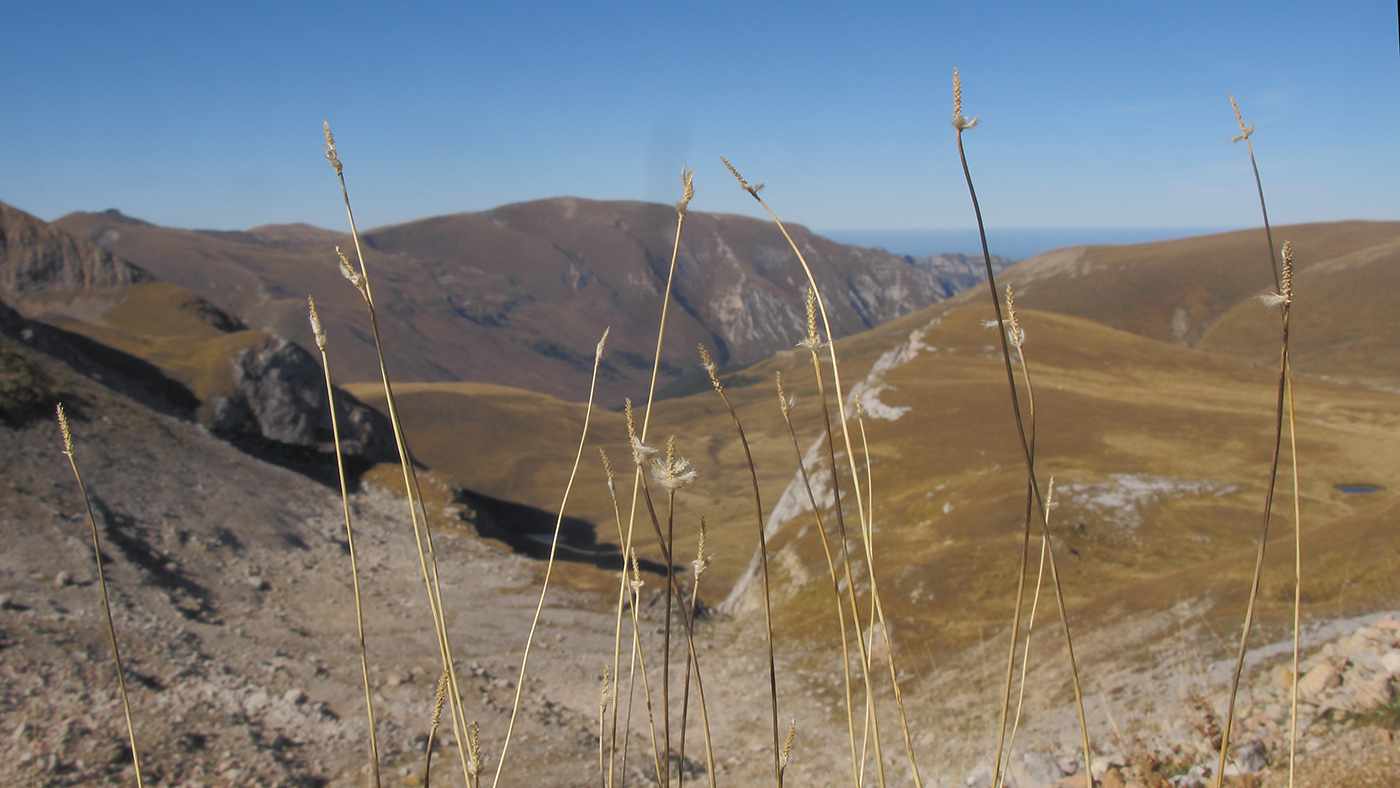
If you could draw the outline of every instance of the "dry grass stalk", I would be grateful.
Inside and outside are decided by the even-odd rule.
[[[807,335],[801,346],[807,349],[811,359],[823,416],[824,434],[831,470],[833,497],[844,577],[858,649],[866,704],[863,720],[862,742],[858,758],[860,769],[855,781],[855,785],[863,785],[867,743],[873,729],[877,779],[882,788],[885,783],[883,768],[882,745],[879,734],[873,684],[870,672],[870,660],[857,601],[847,531],[845,526],[838,475],[834,452],[834,437],[824,379],[821,369],[819,352],[822,346],[816,323],[820,295],[810,285],[805,296]],[[837,400],[840,405],[841,399],[838,393]],[[848,450],[847,457],[854,456]],[[812,492],[808,484],[809,497]]]
[[[1269,249],[1268,259],[1276,290],[1281,289],[1281,283],[1278,269],[1274,262],[1274,247],[1264,194],[1258,166],[1252,147],[1251,138],[1255,128],[1253,123],[1246,125],[1234,96],[1230,93],[1229,97],[1240,129],[1240,134],[1232,138],[1232,142],[1245,141],[1255,178]]]
[[[425,749],[424,777],[423,778],[424,788],[429,788],[431,776],[431,765],[436,735],[449,686],[449,673],[444,670],[439,676]]]
[[[56,417],[60,428],[63,445],[63,453],[68,459],[83,500],[87,517],[90,527],[101,598],[115,665],[131,751],[136,780],[138,788],[144,788],[144,778],[137,746],[129,699],[124,676],[124,669],[117,640],[102,560],[99,536],[91,503],[77,465],[72,435],[63,405],[59,403],[56,407]]]
[[[624,736],[622,769],[625,776],[628,750],[631,711],[638,665],[641,651],[637,611],[637,596],[642,583],[639,570],[629,579],[628,570],[629,555],[635,563],[635,550],[624,553],[622,571],[623,584],[619,591],[626,594],[626,606],[631,612],[630,620],[633,626],[629,673],[629,685],[627,711],[628,717],[624,727]],[[606,452],[600,447],[599,452],[604,468],[620,542],[625,538],[613,472]],[[609,734],[607,786],[614,785],[614,765],[616,758],[618,717],[621,710],[618,704],[614,704]],[[613,674],[619,677],[622,610],[625,602],[619,597],[617,609]],[[651,719],[652,701],[643,663],[643,683],[649,723]],[[651,738],[653,753],[657,751],[654,725],[651,726]],[[630,411],[630,400],[627,405]]]
[[[958,70],[954,69],[953,81],[954,95],[954,108],[952,124],[956,131],[956,142],[962,167],[977,221],[987,277],[1002,349],[1002,355],[1016,427],[1027,468],[1028,483],[1041,515],[1044,537],[1050,541],[1049,521],[1045,499],[1041,494],[1035,474],[1034,457],[1023,416],[1012,367],[1008,325],[1001,308],[987,242],[985,227],[966,156],[963,141],[963,132],[976,126],[977,118],[967,119],[962,115],[961,82]],[[1066,642],[1077,709],[1081,728],[1085,773],[1091,774],[1091,753],[1080,684],[1069,621],[1053,549],[1048,552],[1052,580]]]
[[[376,726],[368,671],[363,613],[358,564],[348,497],[348,489],[339,434],[334,392],[328,364],[326,335],[313,299],[308,296],[309,319],[321,358],[331,419],[332,431],[347,539],[355,606],[358,642],[369,732],[368,742],[372,780],[376,787],[381,785]]]
[[[334,138],[328,123],[323,123],[326,157],[333,167],[339,182],[356,251],[358,267],[352,266],[344,253],[336,248],[342,272],[361,294],[368,312],[386,398],[386,405],[395,437],[418,554],[428,596],[443,668],[449,674],[449,687],[454,734],[459,743],[465,740],[467,724],[444,614],[437,564],[430,523],[422,499],[415,470],[406,443],[391,382],[387,372],[372,290],[343,172],[343,165],[338,155]],[[466,748],[459,746],[458,750],[465,781],[471,785],[472,776]]]
[[[1017,644],[1024,601],[1024,588],[1028,566],[1030,540],[1034,510],[1034,498],[1033,477],[1028,474],[1020,569],[1008,651],[1004,696],[998,727],[998,737],[993,784],[997,784],[1003,772],[1003,756],[1009,759],[1008,747],[1004,746],[1007,732],[1007,720],[1010,710]],[[1015,347],[1027,393],[1029,431],[1029,454],[1033,462],[1035,455],[1035,438],[1036,416],[1033,387],[1024,353],[1025,333],[1020,324],[1015,308],[1013,291],[1009,283],[1006,287],[1006,319],[1005,340]],[[1020,697],[1024,696],[1024,662]],[[1029,653],[1029,630],[1027,631],[1026,659]],[[1021,704],[1018,699],[1017,718],[1019,722]],[[1040,578],[1034,593],[1038,599]],[[996,323],[989,322],[988,327],[998,327]],[[1044,560],[1044,550],[1042,550],[1042,573]]]
[[[557,516],[544,578],[536,608],[522,657],[511,714],[492,786],[499,785],[518,714],[522,694],[527,682],[527,672],[530,655],[552,576],[564,515],[585,447],[591,418],[598,373],[604,353],[605,345],[610,329],[605,329],[596,349],[583,427],[574,461]]]
[[[750,186],[728,159],[720,159],[739,183],[763,208],[788,242],[805,274],[815,303],[815,312],[821,316],[829,357],[831,362],[843,443],[854,475],[856,464],[852,442],[847,424],[848,419],[829,316],[812,271],[800,249],[776,214],[759,194],[764,185]],[[870,532],[861,487],[858,481],[853,485],[867,563],[867,568],[871,570],[871,592],[876,600],[876,608],[880,607],[878,586],[875,581],[870,540]],[[823,394],[823,409],[827,413],[828,449],[832,467],[833,489],[837,495],[836,511],[844,547],[845,541],[844,517],[840,505],[834,438]],[[877,723],[874,719],[872,706],[872,726],[875,730],[876,766],[880,785],[885,786],[883,761]],[[922,786],[919,771],[905,723],[907,752],[916,786]],[[814,355],[821,342],[810,330],[807,344]],[[873,700],[867,674],[867,703]],[[863,669],[868,675],[868,655]],[[888,658],[893,662],[895,657],[892,649]],[[859,625],[858,614],[855,623]],[[820,379],[819,364],[817,370]],[[862,652],[864,647],[862,634]]]
[[[1302,572],[1301,559],[1301,522],[1293,380],[1290,367],[1286,368],[1291,466],[1293,481],[1295,567],[1295,587],[1293,617],[1292,682],[1290,693],[1289,786],[1293,787],[1295,780],[1298,709],[1298,688],[1300,651],[1301,599]],[[1257,163],[1250,140],[1255,128],[1253,123],[1246,126],[1235,98],[1229,95],[1241,133],[1230,140],[1234,142],[1245,141],[1255,177],[1268,248],[1267,259],[1276,289],[1276,296],[1283,298],[1286,284],[1291,302],[1291,269],[1282,279],[1275,264],[1271,228]],[[1288,270],[1291,250],[1285,244],[1284,266]],[[1265,303],[1272,305],[1282,305],[1272,297],[1265,297]],[[1281,313],[1281,320],[1287,321],[1286,311]]]
[[[604,665],[600,695],[598,720],[599,724],[599,740],[598,761],[600,788],[606,788],[607,782],[607,772],[605,768],[605,754],[607,741],[606,734],[606,727],[607,711],[610,705],[611,677],[610,666]]]
[[[694,671],[698,702],[700,702],[709,780],[712,788],[716,781],[713,750],[702,676],[694,641],[693,621],[687,610],[681,606],[680,617],[686,639],[688,656]],[[675,577],[673,554],[662,529],[645,475],[640,475],[642,500],[646,505],[648,515],[667,569],[666,575],[669,588],[668,599],[683,598]],[[661,484],[673,493],[674,487],[689,482],[695,475],[688,462],[678,463],[673,458],[664,464],[652,463]],[[626,404],[627,424],[635,464],[640,468],[656,450],[643,444],[636,434],[629,400]],[[665,778],[659,777],[663,785],[669,784],[669,741],[667,741],[666,752],[668,769]]]
[[[693,567],[691,597],[689,604],[691,621],[695,620],[698,608],[698,591],[701,577],[712,562],[712,557],[705,554],[707,532],[705,518],[700,521],[697,556],[692,562]],[[683,766],[678,775],[678,784],[683,786],[691,671],[692,664],[688,660],[685,667],[680,732],[679,763]]]
[[[641,425],[640,436],[636,440],[643,445],[648,436],[651,406],[654,400],[662,347],[665,334],[680,243],[689,203],[694,197],[693,169],[682,168],[683,198],[675,204],[677,212],[677,223],[666,286],[663,294],[662,313],[658,328],[653,368],[650,378],[647,401]],[[644,482],[642,469],[639,462],[634,474],[631,503],[626,532],[623,538],[623,555],[629,555],[633,547],[634,529],[638,506],[638,493]],[[617,639],[615,643],[615,656],[614,673],[618,667],[616,663],[620,653],[620,638],[621,606],[624,600],[627,581],[625,568],[620,581],[617,614]],[[659,774],[657,779],[666,780],[665,776]]]
[[[748,442],[740,420],[717,375],[717,368],[706,347],[701,343],[698,347],[702,362],[714,389],[720,396],[730,414],[740,438],[751,478],[759,539],[768,658],[773,744],[774,774],[776,784],[781,788],[782,782],[777,705],[777,690],[771,607],[770,580],[764,518],[756,472]]]
[[[830,545],[816,500],[791,418],[791,410],[795,400],[785,394],[780,371],[775,374],[780,407],[794,447],[800,474],[817,527],[832,582],[833,597],[841,640],[845,702],[852,772],[852,785],[858,785],[860,780],[860,761],[856,750],[852,698],[850,656],[847,627],[841,596],[840,581],[835,565]]]
[[[1232,733],[1239,685],[1242,676],[1248,640],[1252,627],[1262,575],[1281,449],[1285,408],[1289,411],[1290,427],[1293,420],[1289,381],[1290,377],[1289,340],[1293,264],[1290,243],[1285,240],[1282,253],[1283,267],[1279,292],[1266,297],[1265,303],[1281,307],[1282,314],[1280,359],[1275,414],[1275,440],[1252,581],[1236,662],[1233,670],[1219,757],[1218,779],[1222,781]],[[1295,623],[1295,664],[1293,672],[1293,725],[1296,726],[1297,660],[1296,640],[1297,627]],[[1300,599],[1295,588],[1295,622]],[[1296,456],[1295,452],[1295,508],[1296,504]],[[1300,556],[1295,567],[1300,573]],[[1290,735],[1296,741],[1296,728]],[[1295,534],[1299,530],[1295,521]]]
[[[786,769],[790,761],[791,753],[794,742],[795,732],[795,718],[791,722],[779,753],[778,772],[778,788],[782,788]]]
[[[887,657],[886,662],[890,671],[891,685],[910,763],[916,786],[921,784],[920,774],[913,753],[912,736],[899,683],[893,644],[890,638],[874,568],[873,509],[873,474],[864,422],[864,410],[857,390],[855,396],[856,416],[861,438],[862,454],[865,458],[868,509],[864,518],[867,555],[871,585],[871,621],[878,619]],[[852,463],[852,476],[857,477],[854,463]],[[873,705],[870,714],[874,714]]]

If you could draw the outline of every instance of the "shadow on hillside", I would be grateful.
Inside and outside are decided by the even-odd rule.
[[[542,509],[473,492],[465,492],[462,499],[477,512],[475,527],[480,536],[505,542],[517,553],[544,560],[548,558],[558,515]],[[618,570],[624,566],[623,553],[617,544],[597,541],[595,524],[580,518],[565,516],[559,526],[560,533],[556,560],[590,564],[601,569]],[[665,564],[640,558],[639,563],[641,571],[660,575],[665,573]]]

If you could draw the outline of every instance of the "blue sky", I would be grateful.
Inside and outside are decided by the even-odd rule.
[[[69,211],[114,208],[163,225],[227,229],[298,220],[340,229],[344,220],[332,172],[321,156],[320,122],[329,119],[337,135],[358,216],[364,228],[549,196],[674,201],[683,163],[696,166],[696,210],[757,213],[716,158],[728,156],[786,218],[820,229],[965,228],[973,223],[950,128],[952,68],[962,69],[966,111],[983,119],[965,138],[987,221],[999,227],[1250,226],[1258,223],[1254,185],[1226,93],[1234,92],[1250,122],[1273,218],[1278,223],[1349,218],[1400,219],[1400,60],[1394,2],[1321,3],[1054,3],[820,2],[408,3],[78,3],[9,3],[0,70],[0,199],[50,220]]]

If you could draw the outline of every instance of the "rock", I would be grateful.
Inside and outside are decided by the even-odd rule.
[[[71,584],[72,580],[71,574],[65,570],[61,570],[56,575],[54,581],[55,586],[62,587]]]
[[[305,692],[298,688],[294,688],[287,691],[282,697],[283,701],[291,705],[300,705],[306,702],[307,696]]]
[[[1317,697],[1323,690],[1341,686],[1341,676],[1338,670],[1329,662],[1324,661],[1310,670],[1299,680],[1298,689],[1300,697],[1310,700]]]
[[[90,289],[115,289],[154,279],[149,273],[116,257],[109,251],[50,226],[24,212],[6,205],[0,205],[0,291],[20,299],[53,293],[70,293]]]
[[[1053,784],[1059,788],[1090,788],[1085,784],[1088,782],[1084,773],[1076,773],[1062,778]]]
[[[1291,692],[1294,676],[1293,672],[1289,666],[1278,666],[1273,670],[1272,674],[1274,686],[1280,691],[1286,694]]]
[[[1237,748],[1233,764],[1243,773],[1255,773],[1264,769],[1268,764],[1267,752],[1265,746],[1258,742],[1253,742]]]
[[[265,591],[270,589],[270,584],[260,576],[254,575],[246,578],[245,581],[249,587],[256,591]]]
[[[989,765],[984,762],[980,763],[964,778],[963,783],[967,788],[991,788],[994,781],[994,776]]]
[[[209,415],[201,416],[215,432],[227,434],[252,434],[289,446],[333,447],[333,437],[323,375],[319,361],[307,351],[281,337],[269,335],[259,343],[236,352],[231,356],[233,390],[231,395],[212,397],[208,405]],[[336,390],[336,401],[342,451],[347,455],[382,461],[397,461],[391,426],[386,417],[364,405],[344,391]]]
[[[1391,676],[1400,675],[1400,649],[1391,649],[1382,655],[1381,662],[1383,666]]]
[[[1120,770],[1115,766],[1106,770],[1101,781],[1101,788],[1126,788],[1127,784]]]
[[[242,705],[243,709],[248,716],[255,716],[269,705],[270,699],[267,693],[262,691],[256,691],[251,693],[243,700]]]
[[[1054,786],[1064,774],[1053,757],[1044,753],[1026,752],[1019,758],[1012,758],[1008,768],[1009,775],[1017,787],[1040,788],[1047,786]]]

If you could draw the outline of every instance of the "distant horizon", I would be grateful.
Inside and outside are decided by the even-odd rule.
[[[974,222],[951,120],[953,69],[960,69],[965,113],[981,122],[962,138],[987,222],[1012,227],[1250,226],[1260,216],[1254,177],[1230,95],[1249,124],[1271,216],[1278,224],[1400,216],[1400,81],[1394,4],[1322,6],[1290,0],[1268,6],[1195,2],[1154,5],[1091,0],[1069,4],[1018,2],[996,6],[894,2],[855,7],[827,2],[584,5],[548,0],[506,4],[427,2],[408,7],[339,3],[136,6],[57,0],[15,6],[6,17],[17,35],[1,51],[0,189],[20,208],[46,219],[80,206],[112,206],[163,226],[230,230],[284,221],[340,228],[344,213],[336,178],[322,154],[322,121],[333,128],[358,221],[374,227],[556,194],[669,203],[679,198],[681,168],[694,167],[695,210],[764,216],[718,160],[727,156],[784,219],[815,227],[967,226]]]
[[[1023,260],[1054,249],[1074,246],[1138,244],[1253,229],[1263,226],[1205,225],[1193,226],[1160,225],[1156,226],[1109,226],[987,227],[988,248],[991,254],[1012,259]],[[980,255],[982,251],[978,231],[975,227],[955,228],[890,228],[878,229],[820,228],[811,226],[794,216],[790,223],[806,226],[813,233],[843,244],[869,248],[880,248],[893,254],[922,257],[944,254]],[[46,219],[0,196],[0,201],[50,223],[70,213],[102,214],[114,211],[123,217],[167,228],[195,232],[239,232],[266,226],[280,226],[302,224],[334,232],[348,232],[347,228],[302,221],[275,221],[241,228],[185,227],[164,224],[116,207],[88,211],[77,208]],[[477,213],[481,211],[465,210],[414,218],[392,224],[378,224],[362,229],[363,232],[459,213]],[[522,202],[533,202],[554,199],[583,199],[598,202],[612,202],[590,198],[557,196]],[[1325,221],[1389,221],[1384,219],[1338,219]],[[656,202],[649,200],[616,200],[624,202]]]
[[[1058,248],[1087,245],[1137,244],[1252,229],[1238,226],[1176,226],[1100,227],[987,227],[987,241],[990,254],[1020,260]],[[878,247],[895,254],[919,257],[951,253],[982,255],[981,242],[977,228],[910,228],[880,230],[812,229],[816,233],[841,243],[866,247]]]

